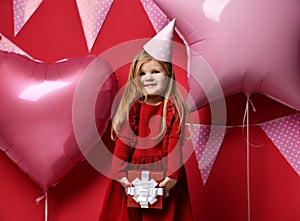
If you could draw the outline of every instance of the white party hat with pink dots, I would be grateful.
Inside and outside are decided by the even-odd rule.
[[[143,46],[144,50],[150,55],[155,58],[159,60],[167,62],[171,62],[172,60],[173,39],[174,32],[175,26],[175,18],[159,32]]]

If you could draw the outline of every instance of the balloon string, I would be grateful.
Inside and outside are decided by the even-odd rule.
[[[45,194],[37,198],[36,199],[36,203],[39,204],[41,200],[43,200],[45,197],[45,212],[44,210],[45,216],[45,221],[49,220],[48,219],[48,193],[46,192],[43,193]]]
[[[45,221],[49,220],[48,219],[48,195],[46,191],[45,196]]]
[[[252,107],[252,109],[255,113],[256,111],[256,109],[253,103],[250,98],[251,97],[247,97],[247,102],[251,102],[250,103]]]
[[[250,188],[250,151],[249,134],[249,99],[247,99],[246,108],[246,133],[247,145],[246,143],[247,149],[247,157],[246,161],[247,165],[247,201],[248,217],[248,221],[252,220],[251,219],[251,211]]]
[[[254,144],[250,144],[249,135],[249,128],[252,126],[260,126],[263,124],[256,124],[250,125],[249,117],[248,116],[250,112],[249,111],[249,104],[250,102],[253,111],[256,112],[256,111],[255,107],[253,103],[249,97],[247,97],[246,106],[244,113],[243,120],[243,124],[241,125],[233,126],[236,127],[241,127],[243,128],[243,132],[244,134],[244,129],[246,126],[247,135],[246,139],[247,145],[248,146],[250,145],[254,147],[261,147],[265,144],[257,144],[259,145]],[[267,123],[269,122],[264,122]],[[246,124],[245,122],[246,120]],[[229,126],[228,128],[230,128]]]

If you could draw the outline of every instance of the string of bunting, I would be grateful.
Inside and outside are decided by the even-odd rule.
[[[90,52],[100,31],[113,2],[113,0],[76,0],[77,5],[82,24],[83,29],[85,36],[89,52]],[[13,0],[13,4],[14,36],[17,35],[39,7],[43,0]]]
[[[300,176],[300,114],[294,114],[258,124],[250,125],[248,126],[253,127],[260,126],[265,133],[287,161],[294,171]],[[208,178],[218,154],[224,139],[226,132],[229,128],[238,127],[247,127],[247,125],[233,126],[216,126],[212,125],[194,124],[194,136],[192,137],[192,141],[199,168],[204,185],[206,184]],[[212,135],[211,142],[208,142],[208,138]],[[221,133],[225,129],[225,133]]]

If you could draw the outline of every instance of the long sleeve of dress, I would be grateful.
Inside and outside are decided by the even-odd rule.
[[[131,147],[126,144],[121,140],[123,139],[118,138],[116,142],[114,153],[114,157],[112,163],[113,175],[114,179],[118,180],[127,175],[126,173],[131,152]]]
[[[129,114],[129,121],[124,123],[116,141],[115,145],[114,154],[115,158],[114,156],[112,163],[113,175],[115,179],[119,179],[123,177],[127,176],[128,162],[130,162],[130,160],[134,146],[136,145],[136,134],[135,134],[138,117],[136,114],[136,105],[134,105],[131,110]]]

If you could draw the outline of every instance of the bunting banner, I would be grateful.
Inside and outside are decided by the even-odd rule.
[[[84,32],[89,52],[90,52],[94,44],[100,30],[110,9],[113,2],[113,0],[76,0]]]
[[[91,50],[99,33],[114,0],[76,0],[77,5],[82,24],[83,29],[87,45],[89,52],[91,52]],[[43,0],[13,0],[14,27],[14,36],[16,36],[27,22],[40,5]]]
[[[13,0],[13,4],[14,24],[14,36],[16,36],[26,23],[32,15],[40,5],[41,4],[43,0]]]
[[[255,126],[260,126],[279,151],[289,164],[294,171],[300,176],[300,114],[296,114],[280,118],[270,121],[259,124],[249,125],[250,127]],[[194,134],[192,138],[192,142],[198,165],[199,170],[204,184],[205,185],[208,179],[208,178],[223,142],[226,132],[229,128],[233,128],[235,126],[219,126],[195,124],[194,127]],[[242,127],[247,127],[247,125],[243,125]]]

